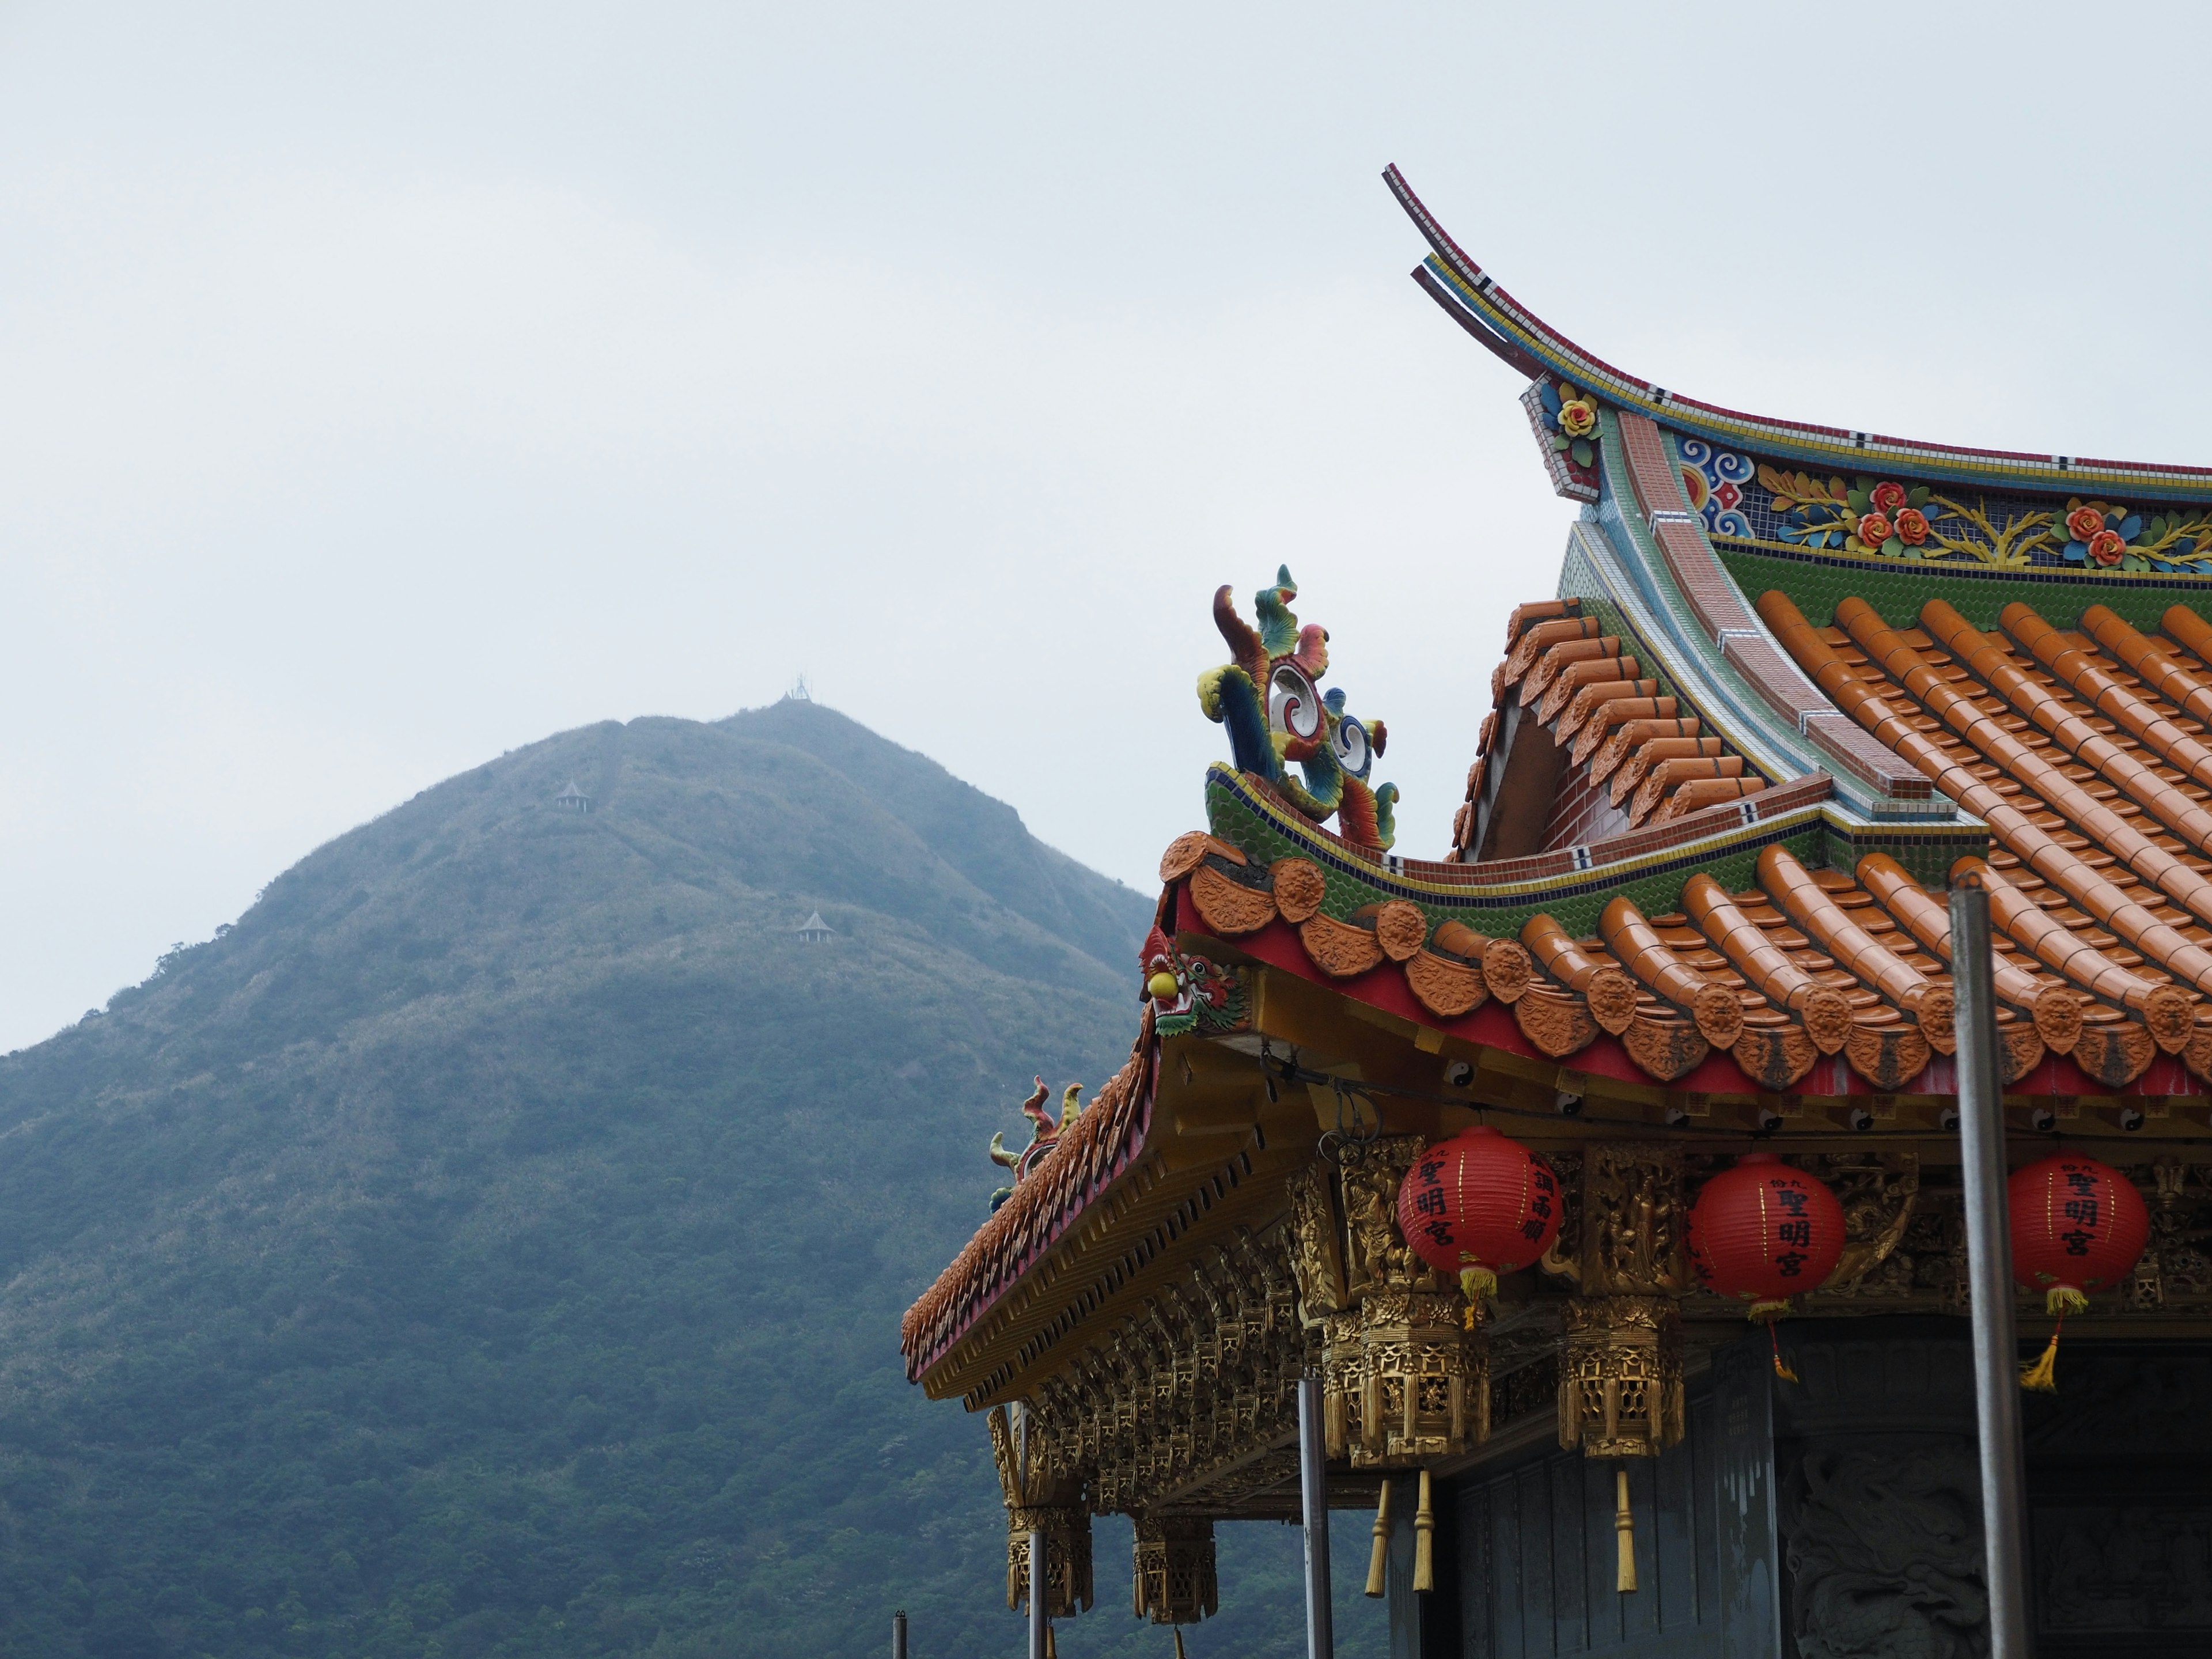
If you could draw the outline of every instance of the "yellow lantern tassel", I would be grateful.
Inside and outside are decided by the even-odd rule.
[[[1630,1501],[1628,1472],[1624,1465],[1617,1472],[1617,1504],[1615,1520],[1617,1540],[1617,1593],[1635,1593],[1638,1589],[1634,1554],[1633,1519]]]
[[[1183,1640],[1179,1626],[1171,1627],[1174,1639],[1175,1659],[1186,1659]]]
[[[1391,1483],[1386,1479],[1382,1484],[1380,1498],[1373,1526],[1370,1566],[1364,1593],[1369,1598],[1380,1598],[1386,1594],[1385,1573],[1390,1525]]]
[[[2057,1286],[2046,1293],[2046,1310],[2057,1321],[2047,1347],[2036,1362],[2021,1369],[2021,1382],[2023,1390],[2057,1393],[2055,1367],[2064,1318],[2068,1313],[2085,1311],[2089,1304],[2084,1293],[2070,1286]]]
[[[1461,1287],[1468,1305],[1464,1313],[1464,1327],[1469,1332],[1476,1329],[1480,1321],[1480,1301],[1483,1297],[1495,1294],[1498,1283],[1495,1272],[1480,1266],[1463,1267],[1459,1274]]]
[[[1045,1627],[1044,1638],[1044,1652],[1045,1659],[1057,1659],[1055,1638],[1053,1627],[1048,1622]]]

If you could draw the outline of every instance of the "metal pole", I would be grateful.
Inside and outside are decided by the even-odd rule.
[[[2017,1344],[2009,1253],[2007,1147],[1994,1005],[1988,892],[1977,876],[1968,875],[1950,890],[1950,920],[1966,1223],[1990,1616],[1990,1659],[2031,1659],[2023,1569],[2024,1498]]]
[[[1033,1528],[1029,1534],[1029,1659],[1045,1659],[1048,1574],[1047,1534],[1042,1528]]]
[[[908,1627],[907,1614],[902,1608],[895,1613],[892,1634],[892,1659],[907,1659],[908,1642]]]
[[[1303,1503],[1308,1659],[1334,1659],[1322,1379],[1305,1375],[1298,1383],[1298,1416],[1301,1486]]]

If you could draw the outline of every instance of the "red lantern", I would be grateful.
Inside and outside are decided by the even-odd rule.
[[[1495,1289],[1498,1275],[1533,1265],[1550,1246],[1560,1224],[1561,1211],[1556,1179],[1547,1164],[1523,1146],[1486,1126],[1478,1126],[1425,1151],[1401,1185],[1397,1214],[1401,1233],[1423,1261],[1439,1272],[1457,1273],[1469,1300]]]
[[[1752,1152],[1706,1182],[1689,1216],[1688,1238],[1692,1262],[1702,1282],[1718,1294],[1750,1302],[1749,1317],[1772,1319],[1786,1310],[1790,1296],[1815,1288],[1827,1278],[1840,1259],[1846,1233],[1842,1206],[1825,1184],[1767,1152]]]
[[[2130,1273],[2147,1245],[2149,1223],[2145,1203],[2131,1183],[2107,1165],[2082,1155],[2061,1154],[2014,1172],[2008,1187],[2014,1274],[2019,1283],[2045,1292],[2047,1311],[2055,1316],[2087,1310],[2088,1291],[2114,1286]]]
[[[2062,1323],[2065,1314],[2087,1309],[2087,1291],[2117,1285],[2130,1273],[2147,1245],[2149,1228],[2147,1207],[2133,1184],[2107,1165],[2083,1155],[2062,1154],[2015,1171],[2008,1183],[2013,1271],[2016,1282],[2045,1292],[2045,1310]],[[2024,1387],[2055,1391],[2054,1367],[2059,1333],[2056,1327],[2045,1353],[2021,1376]]]

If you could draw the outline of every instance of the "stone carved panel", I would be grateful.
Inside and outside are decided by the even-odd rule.
[[[2051,1636],[2201,1633],[2212,1647],[2212,1506],[2148,1505],[2039,1507],[2033,1516],[2033,1582],[2039,1629]]]
[[[1985,1652],[1987,1610],[1977,1468],[1970,1448],[1952,1440],[1919,1440],[1807,1451],[1784,1484],[1781,1510],[1790,1583],[1790,1628],[1802,1659],[1971,1659]]]

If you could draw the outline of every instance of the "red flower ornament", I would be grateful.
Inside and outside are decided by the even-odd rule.
[[[2100,527],[2087,540],[2088,556],[2101,567],[2110,568],[2118,565],[2124,556],[2125,544],[2116,530]]]
[[[2070,512],[2066,520],[2066,527],[2071,538],[2087,543],[2106,530],[2104,516],[2094,506],[2081,506]]]
[[[1929,532],[1929,521],[1919,508],[1906,507],[1897,512],[1893,522],[1894,533],[1907,546],[1921,546],[1926,540]]]
[[[1869,550],[1879,550],[1893,534],[1893,527],[1887,517],[1879,512],[1870,512],[1860,517],[1856,531],[1859,539]]]
[[[1907,494],[1903,485],[1893,481],[1887,481],[1877,483],[1870,494],[1870,503],[1874,511],[1879,514],[1893,516],[1906,506]]]

